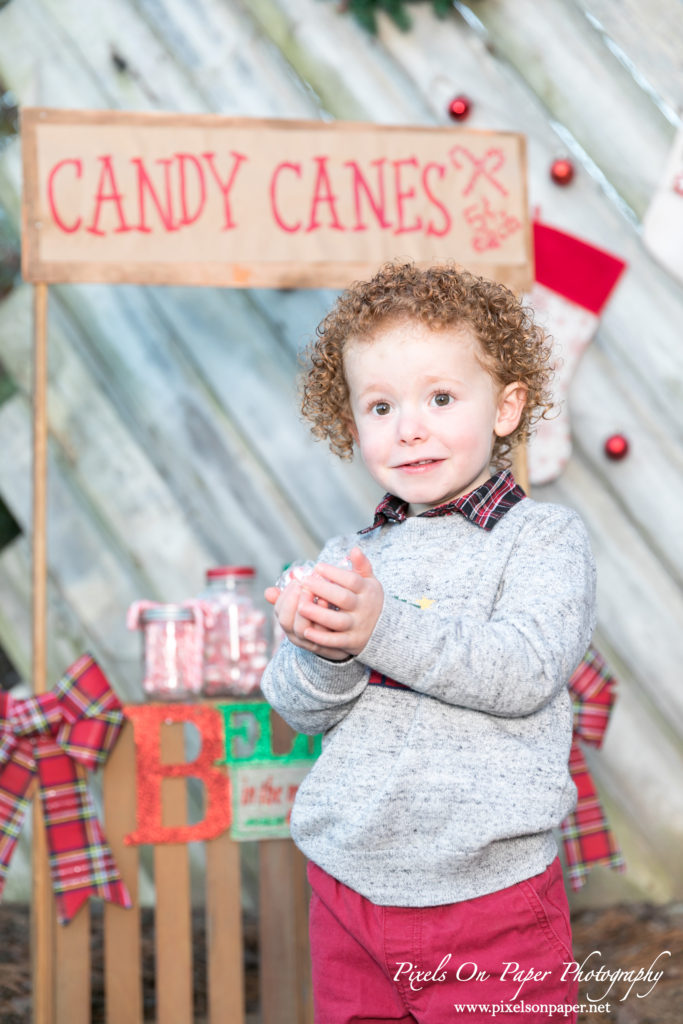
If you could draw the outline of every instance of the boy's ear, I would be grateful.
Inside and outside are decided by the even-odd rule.
[[[500,437],[505,437],[512,433],[518,425],[522,415],[527,400],[528,388],[520,382],[513,382],[503,389],[498,400],[498,412],[494,428],[495,434]]]

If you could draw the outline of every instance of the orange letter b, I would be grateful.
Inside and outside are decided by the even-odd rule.
[[[123,710],[133,724],[136,754],[137,829],[124,838],[127,845],[147,843],[182,843],[213,838],[225,831],[231,824],[231,796],[230,781],[224,770],[214,765],[223,757],[222,718],[212,707],[197,705],[126,705]],[[206,794],[206,812],[204,820],[193,825],[167,826],[162,825],[161,784],[164,778],[195,777],[203,782]],[[201,753],[193,762],[179,764],[164,764],[161,759],[160,742],[161,725],[170,722],[191,722],[199,731],[202,741]]]

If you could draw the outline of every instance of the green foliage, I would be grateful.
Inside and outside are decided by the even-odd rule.
[[[426,2],[426,0],[343,0],[341,7],[353,15],[358,22],[371,33],[376,34],[377,30],[376,12],[384,11],[403,31],[407,31],[411,26],[411,20],[405,8],[406,3]],[[431,0],[432,7],[437,16],[443,18],[452,10],[452,0]]]
[[[21,534],[21,529],[19,525],[0,497],[0,551]]]
[[[0,299],[10,291],[19,275],[20,269],[20,251],[19,240],[2,207],[0,205]],[[16,99],[10,91],[5,88],[0,78],[0,151],[17,136],[19,128],[18,123],[18,105]],[[1,377],[0,379],[0,397],[1,393]],[[0,9],[3,4],[0,0]]]
[[[2,207],[0,205],[0,300],[10,291],[20,276],[20,242]]]
[[[3,89],[2,81],[0,79],[0,148],[5,141],[10,139],[17,135],[19,130],[18,121],[18,105],[16,100],[11,91]]]

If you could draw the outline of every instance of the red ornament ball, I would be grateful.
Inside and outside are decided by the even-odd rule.
[[[604,450],[608,458],[615,461],[623,459],[627,454],[629,450],[629,443],[626,437],[621,434],[614,434],[605,441]]]
[[[471,102],[468,97],[461,95],[454,98],[449,105],[448,110],[450,116],[453,120],[460,121],[464,120],[469,116],[471,109]]]
[[[566,186],[572,181],[575,171],[573,163],[567,158],[556,159],[552,164],[550,173],[552,179],[557,185]]]

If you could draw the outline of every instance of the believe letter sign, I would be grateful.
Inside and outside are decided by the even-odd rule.
[[[470,131],[462,128],[391,127],[363,124],[224,118],[219,116],[32,109],[22,110],[25,197],[24,210],[23,271],[27,281],[95,281],[237,286],[343,286],[374,271],[381,262],[399,257],[426,264],[448,259],[520,289],[532,285],[531,238],[527,211],[524,138],[516,133]]]

